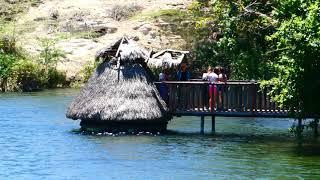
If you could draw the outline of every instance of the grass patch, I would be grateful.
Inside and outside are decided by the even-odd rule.
[[[134,3],[132,3],[128,5],[114,5],[111,10],[109,14],[109,17],[117,21],[128,19],[129,17],[133,16],[139,12],[143,9],[142,6],[138,5]]]
[[[165,36],[176,35],[181,36],[183,40],[184,39],[187,44],[186,48],[191,50],[192,45],[193,40],[194,42],[194,28],[195,30],[194,18],[191,13],[187,10],[171,9],[165,9],[167,10],[163,10],[148,12],[142,13],[133,17],[133,19],[148,21],[162,21],[165,23],[161,24],[160,22],[159,26],[161,30],[160,32]]]
[[[167,21],[173,22],[177,22],[180,20],[184,20],[189,17],[188,11],[183,10],[171,9],[164,9],[166,10],[161,10],[149,12],[141,13],[134,16],[130,19],[137,20],[154,20],[160,18],[161,18]]]
[[[101,36],[100,34],[94,31],[85,31],[81,32],[59,32],[55,34],[55,38],[58,39],[62,40],[71,39],[92,39],[97,38]]]
[[[0,3],[0,19],[2,19],[6,21],[12,21],[21,13],[25,12],[32,6],[37,6],[42,3],[42,0],[23,0],[13,1],[1,0]]]

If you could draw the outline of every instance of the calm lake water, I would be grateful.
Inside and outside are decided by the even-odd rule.
[[[175,118],[169,124],[168,128],[172,133],[165,135],[126,135],[116,136],[84,135],[73,132],[79,128],[79,122],[65,118],[66,107],[79,90],[63,89],[42,92],[21,94],[17,93],[0,94],[0,179],[251,179],[255,178],[290,179],[320,179],[320,148],[315,148],[315,143],[308,142],[303,149],[298,148],[295,138],[291,136],[288,130],[293,121],[289,119],[237,118],[217,118],[216,130],[219,131],[217,135],[210,135],[210,120],[206,120],[205,126],[207,131],[206,135],[199,135],[200,125],[200,117],[189,117]]]

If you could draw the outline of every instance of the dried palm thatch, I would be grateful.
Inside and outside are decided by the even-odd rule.
[[[148,65],[150,66],[157,67],[155,68],[161,67],[165,64],[170,67],[174,67],[179,65],[184,59],[187,53],[188,55],[189,51],[183,51],[168,49],[165,50],[161,51],[153,55],[152,56],[148,61]]]
[[[71,104],[67,111],[67,117],[74,119],[82,119],[82,125],[90,126],[94,124],[95,128],[103,124],[107,126],[107,130],[114,130],[115,127],[125,131],[129,124],[148,130],[150,125],[160,123],[162,128],[165,128],[169,117],[168,111],[165,102],[161,99],[149,73],[145,61],[147,56],[144,50],[140,48],[132,41],[126,38],[122,38],[119,44],[117,40],[118,45],[112,46],[101,52],[98,58],[102,58],[105,60],[96,70],[85,86]]]

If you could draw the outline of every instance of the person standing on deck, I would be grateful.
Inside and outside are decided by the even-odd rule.
[[[169,91],[167,85],[163,83],[161,83],[159,87],[159,91],[160,95],[164,101],[168,104],[169,100]],[[162,71],[159,75],[159,80],[160,82],[167,81],[169,80],[168,67],[165,65],[164,64]]]
[[[208,75],[208,71],[204,69],[202,72],[203,73],[202,76],[202,80],[204,81],[208,81],[207,77]],[[209,65],[209,67],[210,67],[210,66]]]
[[[225,72],[225,69],[223,67],[219,66],[219,71],[220,73],[218,75],[218,81],[220,82],[224,82],[224,84],[227,80],[227,76]]]
[[[189,86],[181,85],[179,86],[178,95],[178,102],[179,102],[178,106],[180,106],[177,108],[183,108],[183,109],[187,108],[187,107],[189,96],[188,91],[189,93]],[[191,76],[191,75],[187,68],[187,64],[185,63],[181,63],[180,67],[177,73],[177,80],[180,81],[189,81]]]
[[[185,63],[181,63],[180,68],[177,73],[177,80],[180,81],[186,81],[190,80],[191,75],[187,68],[187,64]]]
[[[212,83],[218,82],[218,73],[219,73],[217,68],[216,67],[213,71],[213,68],[209,66],[207,74],[207,80]]]
[[[215,101],[217,94],[217,89],[216,85],[212,84],[210,84],[209,87],[209,99],[210,109],[213,110],[215,106]],[[210,83],[214,83],[218,82],[218,75],[219,71],[217,67],[213,70],[209,65],[207,76],[207,78]]]
[[[223,67],[219,66],[218,82],[225,83],[227,82],[227,74],[226,76],[225,71]],[[223,108],[222,100],[223,98],[222,96],[225,89],[226,88],[222,85],[220,85],[219,87],[218,85],[217,91],[218,89],[219,103],[220,106],[217,108]]]

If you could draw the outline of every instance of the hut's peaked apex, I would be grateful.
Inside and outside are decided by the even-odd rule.
[[[95,57],[97,61],[100,60],[107,61],[112,59],[110,58],[117,58],[119,57],[124,60],[124,59],[129,57],[130,56],[135,56],[130,58],[133,58],[139,54],[139,56],[143,56],[143,58],[148,59],[148,51],[145,49],[139,46],[138,45],[134,40],[127,38],[129,37],[123,36],[125,37],[120,38],[116,41],[110,44],[106,47],[97,52]]]
[[[148,61],[148,65],[157,67],[161,67],[165,63],[171,67],[172,66],[176,66],[180,64],[183,60],[186,57],[184,56],[190,52],[188,51],[183,51],[170,49],[166,49],[166,50],[161,51],[153,55],[152,56]]]

